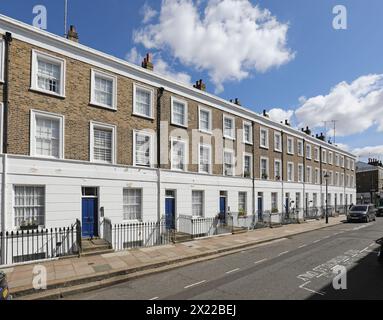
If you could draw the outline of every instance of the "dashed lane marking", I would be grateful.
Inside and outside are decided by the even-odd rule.
[[[149,301],[158,300],[159,298],[160,297],[156,297],[149,299]]]
[[[254,262],[254,264],[259,264],[263,262],[267,261],[267,259],[262,259],[262,260]]]
[[[237,269],[234,269],[230,271],[226,272],[226,274],[230,274],[236,272],[240,270],[240,268],[235,268]]]
[[[280,256],[281,256],[286,254],[290,252],[288,251],[284,251],[286,252],[281,252],[281,253],[277,255]]]
[[[183,289],[187,289],[198,285],[202,284],[206,282],[206,280],[204,280],[199,282],[183,287],[185,288]]]

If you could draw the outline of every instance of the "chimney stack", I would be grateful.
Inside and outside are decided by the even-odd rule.
[[[235,104],[239,106],[241,106],[240,100],[237,98],[235,98],[234,103]]]
[[[202,91],[206,91],[206,85],[201,78],[198,82],[197,80],[196,83],[193,87],[197,89]]]
[[[67,39],[77,43],[79,42],[79,38],[78,34],[74,25],[71,25],[69,30],[67,34]]]
[[[311,131],[307,125],[306,129],[302,129],[302,131],[306,133],[307,135],[311,135]]]
[[[268,115],[266,110],[264,108],[263,112],[263,116],[267,118],[269,118],[269,115]]]
[[[290,126],[290,124],[288,120],[286,118],[285,123],[285,125],[288,126]]]
[[[142,67],[148,70],[152,71],[154,70],[154,66],[152,62],[151,54],[149,53],[148,52],[144,59],[142,63]]]

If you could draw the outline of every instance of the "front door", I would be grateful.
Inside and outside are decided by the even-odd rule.
[[[263,195],[260,195],[259,193],[258,198],[258,219],[259,221],[263,221]]]
[[[98,227],[98,188],[92,187],[83,187],[82,190],[82,238],[93,238],[99,236]]]
[[[227,204],[226,203],[226,196],[220,196],[220,221],[221,219],[222,223],[226,223]]]
[[[174,230],[175,228],[175,195],[174,191],[166,191],[165,207],[166,227],[169,230]]]

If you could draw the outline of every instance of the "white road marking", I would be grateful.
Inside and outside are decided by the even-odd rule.
[[[320,239],[318,240],[313,241],[313,243],[317,243],[321,241]]]
[[[254,264],[259,264],[263,262],[267,261],[267,259],[262,259],[262,260],[254,262]]]
[[[159,298],[160,297],[155,297],[151,299],[149,299],[149,301],[158,300]]]
[[[284,251],[286,252],[283,252],[277,255],[280,256],[284,255],[290,252],[288,251]]]
[[[235,268],[237,269],[234,269],[230,271],[226,272],[226,274],[234,273],[235,272],[240,270],[240,268]]]
[[[298,247],[299,248],[303,248],[307,246],[307,244],[304,244]]]
[[[206,280],[202,280],[204,281],[201,281],[197,283],[192,284],[184,287],[184,289],[187,289],[201,284],[206,282]]]
[[[316,294],[322,295],[322,296],[326,294],[322,292],[317,292],[317,291],[304,287],[308,284],[312,282],[310,281],[309,281],[305,283],[298,287],[300,288]]]
[[[327,239],[331,237],[329,236],[327,236],[322,239]]]

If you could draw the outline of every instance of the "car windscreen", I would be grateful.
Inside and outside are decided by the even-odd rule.
[[[367,210],[367,206],[353,206],[351,209],[351,211],[365,211]]]

